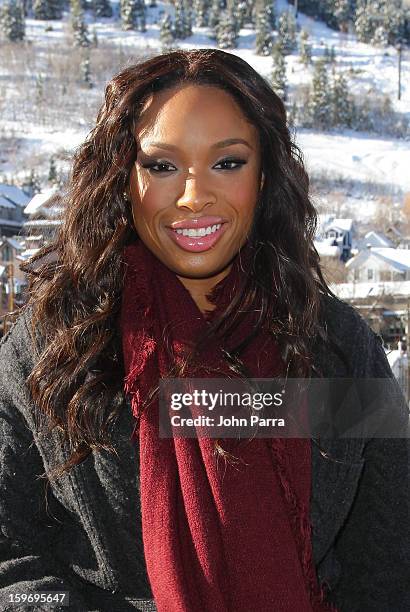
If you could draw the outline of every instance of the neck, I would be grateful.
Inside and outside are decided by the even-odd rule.
[[[214,286],[229,274],[232,264],[216,275],[209,278],[189,278],[178,276],[178,278],[190,294],[192,298],[201,312],[210,311],[214,310],[216,306],[207,299],[207,297],[211,292]]]

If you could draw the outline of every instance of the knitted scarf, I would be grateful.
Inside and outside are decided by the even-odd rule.
[[[312,557],[309,511],[311,484],[311,448],[309,439],[285,438],[253,439],[232,447],[236,440],[224,439],[219,444],[238,459],[237,463],[225,462],[215,452],[215,438],[159,438],[159,404],[156,398],[141,412],[142,401],[168,372],[174,359],[179,362],[209,324],[209,319],[223,310],[237,290],[243,274],[237,257],[229,274],[215,288],[208,299],[216,304],[216,310],[207,317],[203,315],[182,282],[140,240],[123,249],[126,269],[121,309],[121,328],[125,371],[124,392],[130,396],[133,413],[138,422],[134,434],[140,437],[140,488],[143,544],[148,576],[158,612],[295,612],[322,612],[336,610],[324,601],[325,594],[318,584]],[[232,341],[224,344],[214,335],[186,376],[202,378],[229,375],[234,376],[220,350],[238,343],[254,328],[256,311],[245,312]],[[283,375],[283,364],[273,337],[260,331],[239,357],[254,378],[269,378]]]

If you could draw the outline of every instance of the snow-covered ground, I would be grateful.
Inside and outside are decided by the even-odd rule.
[[[391,193],[410,192],[410,141],[382,137],[350,131],[324,133],[308,130],[297,130],[296,139],[304,154],[308,169],[313,175],[324,173],[330,177],[350,179],[362,183],[373,182],[389,186]],[[353,79],[352,90],[370,96],[372,91],[389,94],[392,98],[395,109],[410,117],[410,49],[403,51],[402,68],[402,101],[397,101],[397,51],[393,48],[379,49],[366,44],[357,42],[353,34],[344,34],[331,30],[324,24],[299,13],[298,24],[309,32],[313,49],[313,58],[322,55],[325,45],[335,47],[339,70],[348,70],[352,66],[357,74]],[[10,157],[0,156],[0,174],[15,175],[22,167],[22,162],[29,160],[32,153],[50,155],[63,147],[69,154],[81,143],[92,126],[85,125],[77,130],[67,129],[63,124],[58,131],[51,132],[38,125],[24,123],[20,120],[4,122],[0,119],[0,129],[4,137],[12,133],[19,141],[18,153]],[[156,8],[147,8],[147,31],[143,33],[132,31],[121,31],[119,20],[103,19],[94,22],[92,15],[87,11],[86,18],[90,31],[95,30],[100,41],[131,51],[143,50],[152,54],[160,51],[159,42],[159,21],[164,12],[174,12],[171,5],[159,2]],[[66,12],[62,21],[46,22],[26,18],[26,39],[32,42],[33,53],[49,53],[56,49],[61,38],[68,30],[68,16]],[[254,51],[255,43],[255,31],[248,29],[241,29],[238,48],[231,51],[247,61],[264,76],[269,76],[272,65],[271,57],[257,56]],[[287,71],[291,89],[303,83],[310,83],[311,70],[303,67],[296,52],[287,57]],[[192,37],[178,42],[180,48],[213,47],[215,43],[207,35],[207,28],[194,28]],[[15,77],[9,73],[6,63],[1,61],[0,50],[0,76],[3,86],[12,90]],[[276,14],[292,8],[285,0],[276,0]],[[375,212],[370,200],[367,212],[357,210],[357,217],[364,214],[370,219]],[[353,199],[352,204],[366,199],[366,192],[361,199]],[[118,2],[113,2],[115,14],[118,14]],[[53,31],[44,31],[51,25]]]

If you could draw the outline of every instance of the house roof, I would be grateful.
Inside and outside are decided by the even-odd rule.
[[[382,233],[371,230],[364,235],[363,241],[365,244],[370,241],[371,245],[376,247],[377,246],[386,248],[394,246],[390,239],[383,235]]]
[[[330,245],[327,241],[314,241],[314,245],[316,249],[320,256],[325,257],[340,257],[341,253],[340,248],[337,246]]]
[[[343,231],[351,231],[353,223],[353,219],[349,218],[335,218],[324,227],[324,231],[327,231],[334,228],[339,229]]]
[[[370,249],[371,254],[373,254],[381,259],[385,261],[394,267],[402,271],[409,270],[410,268],[410,249],[382,248],[377,247]]]
[[[5,183],[0,183],[0,206],[10,207],[10,205],[14,207],[17,205],[20,206],[26,206],[30,198],[22,189],[14,185],[10,185]]]
[[[31,215],[40,210],[46,203],[49,200],[54,196],[57,191],[58,187],[53,187],[42,192],[37,194],[29,201],[24,210],[25,214]]]

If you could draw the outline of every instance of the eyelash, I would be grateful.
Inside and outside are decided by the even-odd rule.
[[[232,163],[239,164],[233,168],[225,168],[223,169],[228,171],[235,170],[239,169],[242,165],[246,164],[246,160],[241,159],[237,158],[230,158],[219,161],[216,165],[223,164]],[[148,163],[143,165],[142,167],[149,170],[154,173],[158,174],[163,173],[169,173],[169,170],[154,170],[155,167],[164,166],[171,166],[173,165],[168,163],[162,162],[158,162],[156,163]]]

